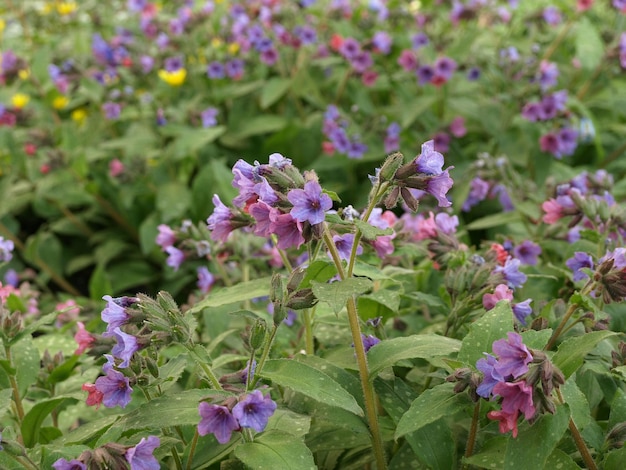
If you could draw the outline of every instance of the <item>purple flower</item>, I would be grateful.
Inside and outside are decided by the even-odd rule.
[[[422,144],[420,155],[414,161],[417,171],[429,175],[440,175],[443,171],[444,158],[442,154],[435,150],[435,145],[434,140],[430,140]]]
[[[485,353],[486,358],[479,359],[476,364],[477,369],[483,372],[484,376],[483,380],[476,390],[477,394],[482,397],[487,398],[491,395],[494,387],[497,383],[504,381],[504,377],[495,369],[498,363],[497,358],[492,355]]]
[[[125,298],[113,298],[109,295],[106,295],[101,298],[107,302],[107,305],[101,313],[101,317],[104,322],[108,323],[107,331],[110,335],[114,329],[126,323],[129,317],[125,310],[125,306],[123,303]]]
[[[446,194],[453,185],[453,181],[449,174],[448,170],[455,167],[450,167],[444,171],[444,172],[428,179],[426,191],[432,195],[437,199],[439,207],[450,207],[452,203],[447,199]]]
[[[14,242],[11,240],[7,240],[0,236],[0,262],[7,262],[11,260],[13,256],[12,257],[12,252],[14,249]]]
[[[87,470],[87,466],[82,462],[76,459],[72,459],[71,461],[67,461],[65,458],[60,458],[51,466],[56,470]]]
[[[512,309],[513,313],[517,319],[521,324],[526,325],[526,318],[532,314],[532,308],[530,305],[533,299],[528,299],[522,302],[512,304]]]
[[[130,470],[160,470],[161,466],[157,460],[153,455],[154,450],[160,445],[160,439],[155,436],[148,436],[148,438],[142,438],[140,442],[134,447],[128,449],[125,454],[126,459],[130,465]]]
[[[448,152],[449,148],[450,141],[451,139],[449,134],[445,132],[437,132],[433,137],[434,146],[435,150],[442,152]]]
[[[328,195],[323,193],[321,187],[317,181],[309,181],[304,184],[304,189],[293,189],[288,192],[287,197],[293,206],[290,213],[293,218],[301,222],[307,221],[312,225],[318,224],[324,221],[326,211],[332,208],[332,199]]]
[[[429,65],[422,65],[417,68],[416,72],[416,76],[418,80],[418,85],[424,85],[432,81],[435,76],[435,71],[433,67]]]
[[[243,75],[244,69],[244,64],[243,60],[239,59],[232,59],[226,63],[224,68],[226,76],[230,77],[228,78],[239,79]]]
[[[213,274],[206,267],[202,266],[203,267],[198,267],[197,272],[198,278],[197,285],[200,290],[204,293],[208,293],[215,282],[215,278]]]
[[[425,33],[421,32],[414,34],[411,38],[411,42],[413,49],[419,49],[429,44],[429,39],[428,37]]]
[[[210,107],[201,112],[201,116],[202,124],[204,128],[209,128],[215,126],[217,123],[217,116],[219,113],[219,109],[212,107]]]
[[[166,71],[171,72],[175,72],[183,68],[185,66],[181,57],[177,56],[178,57],[173,57],[167,58],[164,62],[164,67]]]
[[[524,264],[536,266],[538,257],[542,251],[539,245],[529,240],[525,240],[514,248],[513,251],[514,256],[520,260]]]
[[[403,50],[400,55],[397,61],[398,65],[399,65],[407,72],[415,70],[417,68],[418,64],[417,60],[414,54],[411,50]]]
[[[501,273],[510,288],[517,288],[522,286],[527,280],[527,276],[523,273],[519,271],[519,267],[521,263],[519,259],[512,258],[508,258],[503,266],[497,266],[494,271],[494,273]]]
[[[435,62],[434,66],[435,76],[439,79],[445,81],[449,80],[456,69],[457,65],[453,59],[446,57],[439,57]]]
[[[173,246],[170,246],[165,249],[165,252],[169,255],[166,261],[166,264],[174,269],[174,271],[177,271],[182,263],[185,259],[185,255],[184,252]]]
[[[513,377],[514,379],[524,374],[528,371],[528,365],[534,358],[522,341],[522,337],[518,334],[510,331],[507,335],[509,340],[500,339],[493,343],[493,352],[498,356],[498,362],[495,366],[497,372],[504,378]]]
[[[361,334],[362,339],[365,352],[367,353],[373,346],[379,343],[380,343],[380,339],[375,336],[371,335],[367,335]]]
[[[340,258],[346,261],[350,259],[352,249],[354,242],[355,235],[352,233],[347,233],[343,235],[337,235],[333,236],[333,240],[337,249]],[[361,254],[363,250],[362,246],[359,245],[357,249],[357,255]]]
[[[212,433],[220,444],[224,444],[228,443],[231,437],[232,431],[240,429],[240,425],[227,407],[219,405],[211,404],[204,402],[200,402],[198,409],[201,419],[197,427],[198,434],[202,436]]]
[[[224,66],[221,62],[214,61],[210,63],[207,67],[207,76],[211,79],[220,79],[224,78],[226,73]]]
[[[588,254],[584,252],[575,252],[573,257],[568,259],[565,263],[568,268],[574,272],[573,279],[575,282],[590,278],[587,274],[580,269],[582,268],[588,268],[593,269],[594,265],[593,258]]]
[[[393,39],[387,32],[381,31],[377,31],[372,38],[372,43],[376,51],[386,55],[391,51],[391,47]]]
[[[122,109],[120,104],[112,102],[107,102],[102,105],[102,109],[105,115],[105,118],[109,120],[113,120],[117,119],[120,115]]]
[[[361,51],[361,47],[359,43],[356,39],[349,37],[344,40],[339,48],[338,52],[346,59],[351,60]]]
[[[477,67],[473,67],[468,71],[467,76],[468,81],[475,81],[479,79],[481,75],[481,70]]]
[[[255,219],[256,223],[254,227],[254,234],[263,237],[269,237],[271,234],[272,212],[275,216],[278,215],[278,211],[262,201],[258,201],[250,206],[249,211],[250,215]]]
[[[96,379],[95,384],[97,390],[103,394],[102,403],[108,408],[118,405],[124,409],[129,404],[131,399],[132,389],[130,386],[129,379],[120,372],[109,366],[106,371],[106,375]]]
[[[164,224],[160,224],[157,228],[159,233],[156,238],[156,244],[160,246],[164,250],[174,244],[176,240],[176,234],[168,225]]]
[[[293,31],[294,35],[300,39],[302,45],[307,45],[314,44],[317,40],[317,35],[316,31],[313,27],[306,25],[308,26],[296,26]]]
[[[264,397],[260,390],[255,390],[250,393],[241,401],[234,406],[232,412],[233,416],[239,423],[241,427],[246,427],[251,428],[258,432],[260,432],[264,430],[270,417],[272,416],[277,407],[276,403],[268,395]]]
[[[225,242],[229,234],[232,232],[233,228],[231,220],[233,216],[230,209],[222,203],[218,195],[216,193],[213,197],[212,201],[215,207],[214,211],[207,221],[208,228],[211,232],[211,238],[216,241],[219,240]]]
[[[539,73],[537,78],[542,90],[544,91],[553,86],[556,85],[559,72],[557,65],[554,63],[543,60],[540,64],[540,68]]]
[[[558,157],[572,155],[577,147],[578,135],[578,131],[572,128],[565,127],[561,129],[557,135],[558,147],[558,155],[554,154]]]
[[[133,355],[139,348],[137,342],[137,338],[124,332],[118,327],[113,329],[112,333],[117,342],[111,351],[114,356],[122,360],[118,367],[125,368],[129,366],[129,362]]]
[[[543,11],[543,18],[549,25],[554,26],[560,24],[562,20],[560,11],[557,7],[553,6],[547,6]]]
[[[517,382],[500,382],[496,384],[493,390],[494,395],[498,395],[503,398],[501,406],[503,412],[510,414],[516,414],[517,411],[521,411],[527,420],[533,417],[536,410],[533,404],[532,398],[533,392],[533,387],[524,381]]]

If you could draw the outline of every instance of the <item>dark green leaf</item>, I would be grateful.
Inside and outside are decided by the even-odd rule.
[[[459,351],[462,343],[458,340],[434,334],[425,334],[394,338],[383,341],[371,348],[368,352],[368,360],[370,367],[370,380],[374,380],[379,372],[384,369],[393,365],[397,362],[404,359],[422,358],[428,360],[437,357],[447,356]]]
[[[317,468],[313,459],[312,453],[299,437],[294,436],[290,434],[278,431],[270,431],[264,433],[259,437],[255,438],[254,442],[244,443],[236,447],[234,454],[241,461],[249,468],[261,469],[300,470],[312,470]]]
[[[305,276],[299,287],[302,289],[311,287],[311,281],[314,281],[323,283],[329,280],[337,274],[337,270],[334,264],[330,261],[316,260],[307,267]]]
[[[605,339],[618,334],[617,332],[606,331],[594,331],[580,336],[569,338],[559,345],[558,349],[552,360],[555,365],[562,371],[566,378],[572,375],[583,363],[584,357],[596,347],[599,343]]]
[[[306,364],[293,360],[281,359],[267,361],[259,375],[279,385],[286,387],[327,405],[335,406],[351,412],[359,416],[363,416],[363,411],[359,406],[354,397],[336,381],[322,372]]]
[[[370,289],[372,285],[372,281],[364,278],[350,278],[339,281],[333,282],[329,284],[312,281],[312,288],[315,295],[319,300],[329,304],[335,314],[339,313],[345,306],[350,297],[363,293]]]
[[[33,447],[39,440],[39,435],[41,426],[44,420],[51,412],[65,401],[68,400],[78,401],[74,398],[58,397],[55,398],[39,402],[25,415],[21,425],[21,431],[25,446],[29,448]]]

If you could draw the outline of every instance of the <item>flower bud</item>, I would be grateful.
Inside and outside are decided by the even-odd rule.
[[[145,357],[146,367],[150,373],[154,378],[158,378],[159,376],[159,368],[155,360],[150,357]]]
[[[296,268],[289,277],[287,284],[287,292],[290,293],[295,291],[300,285],[306,274],[306,269],[302,268]]]
[[[164,291],[160,291],[157,295],[157,300],[160,306],[167,312],[171,312],[175,314],[180,315],[180,310],[178,306],[172,297],[168,292]]]
[[[401,188],[400,189],[402,198],[411,211],[415,212],[417,211],[419,206],[419,202],[411,193],[407,188],[403,187]]]
[[[281,301],[276,301],[278,302],[274,302],[273,324],[276,326],[280,325],[285,318],[287,318],[288,313],[287,308],[283,305]]]
[[[249,339],[249,344],[252,350],[256,350],[260,348],[263,344],[265,340],[267,327],[265,321],[259,318],[252,327]]]
[[[379,175],[380,181],[389,181],[393,180],[396,173],[402,164],[404,160],[404,156],[399,152],[395,152],[387,157],[381,168]]]
[[[280,302],[284,302],[285,295],[282,277],[279,273],[274,273],[271,278],[270,293],[270,301],[273,303]]]
[[[606,441],[610,449],[611,448],[622,448],[626,440],[626,422],[622,422],[617,424],[611,429],[607,435]]]
[[[311,288],[303,289],[296,292],[289,297],[287,301],[286,307],[295,310],[299,310],[303,309],[310,308],[315,305],[318,301],[313,292]]]
[[[396,186],[388,193],[384,200],[384,204],[387,209],[392,209],[397,205],[400,194],[400,188]]]

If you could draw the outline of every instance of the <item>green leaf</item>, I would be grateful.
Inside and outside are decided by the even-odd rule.
[[[381,229],[373,226],[368,223],[361,220],[355,219],[354,223],[361,232],[364,239],[369,240],[375,240],[378,236],[389,235],[393,235],[393,229],[389,228],[385,229]]]
[[[618,333],[606,330],[604,331],[594,331],[580,336],[569,338],[559,345],[557,352],[553,356],[552,361],[563,373],[567,379],[583,364],[584,357],[596,347],[600,342],[609,337],[617,335]]]
[[[513,330],[513,315],[509,301],[499,301],[493,309],[487,312],[472,324],[469,332],[462,341],[462,345],[458,356],[458,360],[474,368],[477,360],[484,357],[484,353],[492,353],[492,342],[506,337],[506,333]]]
[[[300,438],[287,433],[276,431],[264,432],[260,437],[255,438],[254,442],[244,443],[236,447],[234,453],[235,457],[242,461],[248,468],[260,469],[301,470],[312,470],[317,468],[314,461],[312,453]]]
[[[416,97],[404,106],[402,107],[401,126],[404,129],[412,125],[414,121],[432,105],[433,105],[438,98],[434,95],[428,94],[430,95],[420,96]]]
[[[279,409],[281,408],[275,410],[274,414],[271,417],[265,430],[267,432],[274,430],[288,433],[293,436],[304,438],[309,432],[311,424],[311,417],[305,415],[299,414],[287,409]]]
[[[225,392],[207,389],[191,389],[161,396],[143,404],[120,419],[116,426],[121,426],[126,431],[144,429],[157,429],[183,425],[197,425],[200,420],[198,409],[199,404],[202,399],[210,397],[226,397],[230,395]]]
[[[318,299],[329,304],[335,314],[340,312],[350,297],[363,293],[370,289],[373,283],[369,279],[361,278],[349,278],[339,281],[333,282],[329,284],[316,282],[311,282],[313,292]]]
[[[369,350],[367,355],[370,368],[370,380],[374,380],[378,374],[384,369],[393,365],[400,360],[407,359],[419,358],[428,360],[437,357],[447,356],[459,351],[462,343],[458,340],[434,334],[425,334],[394,338],[380,342]]]
[[[483,230],[489,228],[505,225],[520,221],[521,217],[519,213],[514,211],[509,212],[503,212],[482,217],[472,222],[466,226],[466,230]]]
[[[159,187],[159,189],[156,193],[156,205],[162,216],[162,221],[165,223],[184,217],[191,204],[191,194],[186,185],[173,181]]]
[[[572,418],[577,427],[581,431],[589,424],[592,419],[590,412],[589,404],[584,394],[578,387],[574,377],[570,377],[561,388],[561,391],[565,402],[569,406]]]
[[[29,324],[20,331],[12,338],[10,340],[10,345],[18,343],[23,337],[29,341],[30,341],[31,334],[35,332],[42,326],[52,323],[56,318],[59,312],[53,312],[43,316]]]
[[[337,274],[337,269],[333,263],[329,261],[316,260],[307,267],[305,276],[299,287],[303,289],[311,287],[311,281],[314,281],[324,283],[329,280]]]
[[[48,400],[39,402],[25,415],[21,427],[22,436],[24,441],[24,445],[29,448],[33,447],[39,440],[39,435],[41,426],[45,418],[62,403],[67,400],[78,401],[74,398],[58,397]]]
[[[597,29],[587,16],[581,16],[576,23],[576,35],[575,39],[576,57],[579,59],[581,67],[586,70],[592,70],[596,68],[604,58],[604,44],[600,35]]]
[[[479,452],[468,458],[463,458],[463,462],[480,468],[489,469],[502,469],[505,463],[504,458],[506,450],[506,446],[509,439],[503,436],[498,436],[487,441],[482,447]]]
[[[624,466],[624,462],[626,462],[626,447],[621,447],[623,448],[608,453],[604,463],[604,470],[623,470]]]
[[[240,283],[233,286],[213,291],[204,299],[196,304],[196,305],[188,311],[191,313],[197,313],[208,307],[216,307],[240,302],[251,299],[268,295],[270,287],[271,277],[262,278]]]
[[[542,330],[528,330],[521,333],[522,338],[523,342],[528,348],[537,349],[543,349],[546,345],[548,341],[552,334],[552,329],[546,329]]]
[[[567,454],[561,450],[557,448],[555,448],[546,461],[544,466],[544,470],[552,470],[556,469],[561,470],[580,470],[580,468],[572,458]]]
[[[451,431],[450,426],[442,419],[441,419],[426,425],[411,434],[411,439],[407,439],[418,459],[424,464],[426,468],[436,470],[446,470],[457,468],[456,464],[456,443]]]
[[[400,420],[396,429],[395,438],[397,439],[409,433],[416,431],[429,424],[434,422],[443,417],[451,417],[455,414],[463,410],[471,404],[467,396],[463,394],[458,394],[454,392],[454,384],[450,383],[443,383],[425,391],[418,398],[414,400],[410,407]]]
[[[260,115],[248,119],[243,127],[235,131],[233,135],[229,136],[238,139],[244,139],[256,135],[267,134],[281,130],[286,126],[288,121],[285,117],[276,115]]]
[[[13,365],[16,371],[15,375],[21,398],[25,395],[29,387],[36,381],[40,368],[40,355],[31,338],[27,337],[12,346]]]
[[[626,421],[626,393],[620,389],[617,389],[615,396],[610,404],[611,404],[611,407],[608,425],[608,429],[610,429],[614,426],[618,424]]]
[[[113,415],[111,416],[107,416],[96,420],[81,424],[78,428],[68,433],[61,437],[56,441],[59,446],[64,445],[62,446],[75,443],[84,443],[105,432],[112,424],[118,420],[119,415]]]
[[[291,79],[286,78],[274,77],[267,81],[261,90],[260,103],[261,109],[265,110],[281,98],[289,89],[292,83]]]
[[[520,462],[524,462],[524,468],[542,468],[567,429],[569,421],[569,410],[567,406],[558,406],[555,415],[545,414],[535,423],[531,426],[525,426],[519,433],[517,438],[508,440],[505,456],[505,464],[504,468],[519,469]]]
[[[6,388],[1,390],[0,391],[0,419],[6,411],[10,409],[12,401],[12,388]]]
[[[363,416],[363,411],[359,406],[354,397],[336,381],[322,372],[306,364],[293,360],[281,359],[267,361],[259,375],[281,386],[290,388],[295,391],[322,403],[344,409],[359,416]]]

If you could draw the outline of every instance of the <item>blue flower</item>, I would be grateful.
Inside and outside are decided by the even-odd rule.
[[[314,181],[309,181],[304,184],[304,189],[293,189],[289,191],[287,197],[293,206],[290,212],[291,216],[296,220],[303,222],[307,221],[312,225],[318,224],[324,221],[326,211],[332,208],[332,199],[326,194],[322,193],[322,189],[318,182]]]
[[[160,470],[161,467],[159,463],[153,455],[154,450],[160,445],[160,439],[155,436],[148,436],[148,438],[142,438],[140,442],[134,447],[128,449],[125,454],[126,459],[130,465],[130,470]]]
[[[73,458],[70,462],[64,458],[60,458],[51,466],[56,470],[87,470],[87,466],[82,462]]]
[[[519,271],[519,268],[521,263],[519,259],[511,258],[509,257],[505,262],[504,266],[497,266],[494,271],[494,273],[501,273],[508,286],[512,288],[517,288],[522,286],[527,280],[527,276],[523,273]]]
[[[498,363],[497,359],[492,355],[485,353],[486,357],[478,360],[476,364],[477,369],[483,372],[484,376],[483,380],[479,386],[478,386],[476,391],[479,396],[486,398],[490,396],[495,385],[499,382],[505,381],[503,376],[496,370],[496,366]]]
[[[132,389],[130,386],[129,379],[119,372],[111,367],[108,367],[106,371],[106,376],[102,376],[95,380],[96,389],[103,394],[102,402],[105,406],[110,408],[118,405],[123,408],[127,406],[131,399]]]
[[[109,295],[106,295],[101,298],[107,302],[107,305],[101,313],[101,317],[104,322],[108,323],[107,330],[104,336],[110,336],[114,329],[124,324],[128,321],[129,317],[125,310],[123,303],[123,298],[113,298]]]
[[[588,254],[584,252],[575,252],[573,257],[568,259],[565,263],[567,267],[571,269],[574,272],[573,279],[575,282],[583,280],[589,277],[586,273],[581,270],[583,268],[588,268],[593,269],[594,265],[593,258]]]
[[[139,348],[136,337],[123,332],[118,326],[112,332],[117,342],[117,344],[113,347],[112,352],[113,356],[122,360],[122,363],[117,367],[124,368],[129,366],[129,362],[133,355]]]
[[[234,406],[232,413],[242,427],[248,427],[260,432],[264,430],[267,424],[269,419],[273,414],[277,407],[275,403],[268,394],[265,398],[259,390],[255,390]]]
[[[512,304],[512,310],[515,316],[521,324],[526,325],[526,318],[532,314],[532,308],[530,305],[533,299],[528,299],[522,302]]]

